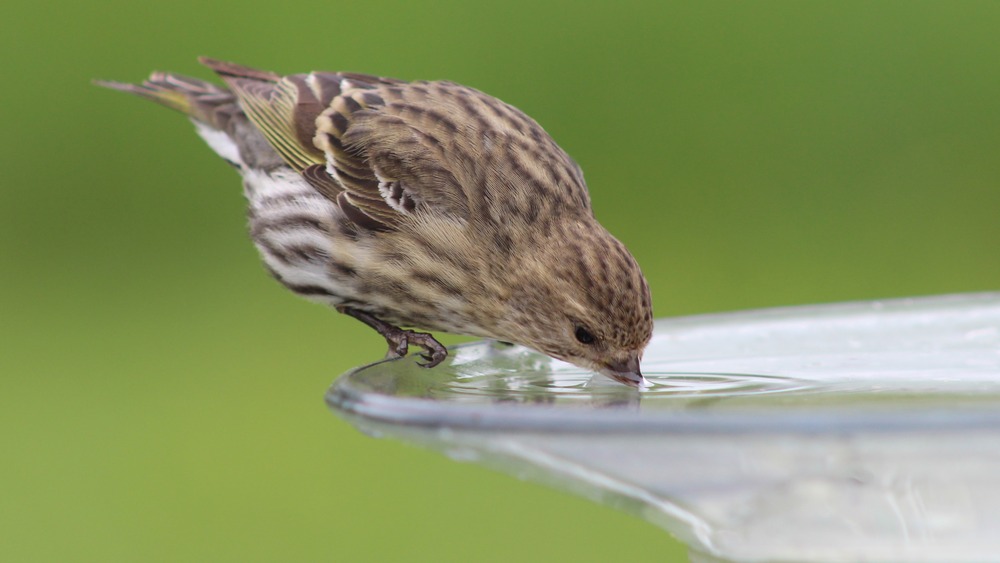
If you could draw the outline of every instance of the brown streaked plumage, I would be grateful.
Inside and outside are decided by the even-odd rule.
[[[638,363],[653,329],[648,285],[630,252],[595,220],[580,168],[536,122],[517,109],[472,88],[445,81],[409,82],[358,74],[318,72],[285,76],[209,59],[201,59],[222,78],[227,87],[169,73],[155,73],[142,85],[102,82],[98,84],[144,97],[187,114],[211,147],[240,170],[249,204],[250,233],[270,273],[289,289],[361,320],[386,337],[392,357],[404,355],[411,344],[422,347],[429,367],[440,363],[448,353],[432,336],[400,327],[467,334],[518,343],[633,385],[642,381]]]

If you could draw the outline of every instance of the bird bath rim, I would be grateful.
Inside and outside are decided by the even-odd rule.
[[[365,377],[400,362],[414,362],[413,357],[377,362],[350,370],[335,381],[325,397],[329,405],[345,414],[376,422],[409,426],[526,432],[590,433],[645,432],[672,434],[710,433],[793,433],[797,434],[963,430],[1000,430],[1000,393],[983,404],[952,403],[942,396],[937,404],[912,406],[838,404],[820,406],[813,409],[774,407],[730,407],[723,411],[712,409],[671,411],[587,408],[579,405],[479,403],[453,403],[446,400],[392,396],[365,383]],[[745,320],[764,321],[818,316],[817,323],[823,323],[823,315],[877,314],[955,306],[997,306],[1000,302],[1000,292],[992,292],[787,307],[662,319],[657,322],[657,330],[665,326],[681,331],[702,325],[717,325]],[[489,346],[489,342],[479,341],[450,347],[452,356],[471,348]],[[622,394],[632,393],[641,401],[644,391],[622,387]]]
[[[884,411],[877,409],[861,412],[856,408],[825,408],[823,413],[779,412],[763,408],[747,408],[732,412],[639,413],[623,411],[596,411],[578,407],[525,406],[500,404],[484,406],[456,405],[430,399],[401,398],[375,394],[354,387],[350,380],[355,373],[378,364],[372,364],[349,371],[339,378],[326,395],[326,404],[346,414],[384,423],[425,427],[443,427],[467,430],[491,430],[520,432],[611,433],[617,432],[698,433],[827,433],[865,431],[897,432],[902,431],[1000,429],[1000,414],[995,407],[964,407],[960,409],[933,409],[909,408]]]

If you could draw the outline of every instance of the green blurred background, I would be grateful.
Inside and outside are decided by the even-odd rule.
[[[154,2],[12,1],[0,8],[0,34],[7,84],[0,95],[0,442],[0,561],[680,561],[685,550],[652,525],[583,500],[404,445],[365,437],[326,410],[322,394],[338,373],[382,357],[385,343],[360,323],[294,297],[268,279],[247,239],[238,177],[199,140],[186,120],[163,108],[88,84],[92,78],[139,81],[155,68],[208,77],[194,57],[207,55],[283,72],[350,70],[414,79],[449,78],[492,93],[533,115],[585,169],[597,215],[638,256],[652,287],[657,316],[806,303],[996,289],[1000,286],[1000,2],[501,2]]]

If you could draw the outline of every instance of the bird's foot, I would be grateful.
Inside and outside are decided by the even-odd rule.
[[[446,348],[442,345],[430,334],[401,329],[379,319],[367,313],[354,308],[338,308],[340,312],[356,318],[371,327],[384,337],[389,347],[386,358],[397,358],[404,357],[407,353],[411,344],[421,347],[425,352],[419,355],[426,361],[418,364],[423,367],[431,368],[440,364],[448,355]]]
[[[411,331],[405,331],[408,332],[410,342],[425,349],[421,356],[426,362],[420,363],[421,367],[430,368],[437,366],[446,358],[448,353],[446,348],[441,344],[430,334]]]
[[[419,356],[426,361],[418,365],[429,368],[439,365],[447,356],[447,349],[442,345],[430,334],[401,329],[394,327],[383,334],[389,346],[386,358],[398,358],[406,355],[411,344],[421,347],[425,351]]]

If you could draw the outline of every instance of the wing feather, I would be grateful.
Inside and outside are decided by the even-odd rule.
[[[322,109],[313,92],[305,86],[303,78],[295,75],[284,77],[230,63],[202,58],[202,62],[217,72],[236,96],[245,113],[289,166],[300,172],[312,165],[324,163],[324,154],[313,146],[305,124],[315,119]]]
[[[371,230],[393,230],[426,213],[470,221],[477,218],[488,222],[533,221],[545,213],[591,213],[589,196],[578,166],[563,152],[538,124],[517,109],[474,89],[448,82],[405,82],[360,74],[319,72],[286,76],[207,59],[202,61],[218,73],[232,90],[244,112],[283,159],[322,194],[339,205],[357,226]],[[160,103],[175,104],[171,98]]]

